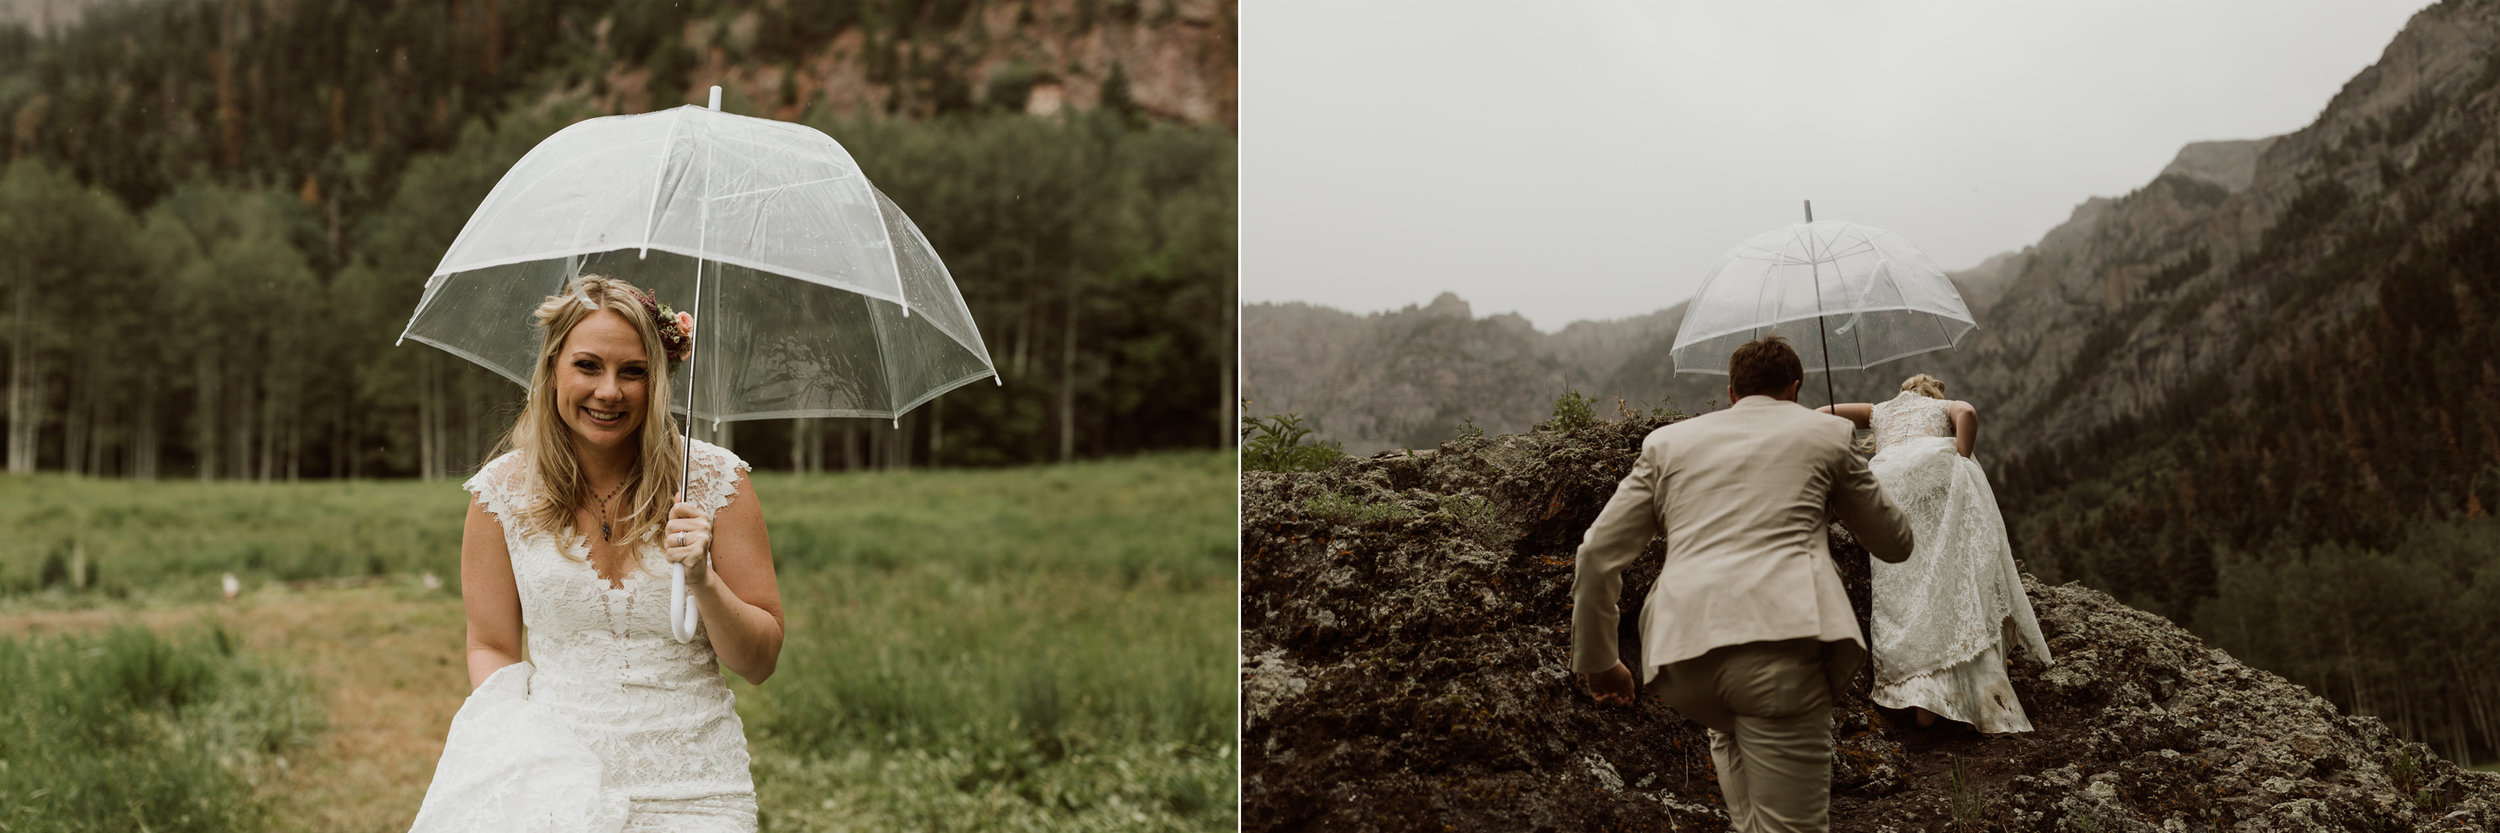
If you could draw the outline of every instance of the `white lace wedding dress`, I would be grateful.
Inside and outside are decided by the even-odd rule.
[[[2008,679],[2005,664],[2011,646],[2018,643],[2043,664],[2051,657],[2022,585],[1991,487],[1978,463],[1957,453],[1947,402],[1907,391],[1873,407],[1872,423],[1877,451],[1870,463],[1871,473],[1911,522],[1916,547],[1910,558],[1899,564],[1872,561],[1872,653],[1876,678],[1871,699],[1891,708],[1923,707],[1945,718],[1965,722],[1986,733],[2024,732],[2033,729]]]
[[[569,528],[559,536],[516,533],[518,514],[540,499],[517,452],[498,457],[464,485],[502,522],[522,608],[529,661],[500,669],[472,693],[454,719],[438,769],[411,831],[755,831],[757,812],[743,730],[704,628],[687,644],[675,640],[667,620],[670,591],[667,563],[656,544],[642,547],[638,565],[616,588],[589,563],[587,541]],[[696,440],[688,494],[709,513],[729,503],[745,463],[726,449]]]

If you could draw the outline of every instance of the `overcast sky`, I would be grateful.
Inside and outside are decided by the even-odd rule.
[[[2279,135],[2307,125],[2347,80],[2376,59],[2423,0],[2092,0],[2088,2],[1651,1],[1257,0],[1241,8],[1241,291],[1244,302],[1307,301],[1363,313],[1397,308],[1453,290],[1483,315],[1516,311],[1549,332],[1575,320],[1625,318],[1686,300],[1722,254],[1749,235],[1801,220],[1801,200],[1812,198],[1817,219],[1845,219],[1900,232],[1949,270],[2033,243],[2089,196],[2118,196],[2149,182],[2186,142]]]

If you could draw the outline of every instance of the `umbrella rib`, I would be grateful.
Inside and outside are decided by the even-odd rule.
[[[1687,342],[1688,346],[1699,341],[1723,336],[1763,326],[1771,326],[1814,318],[1813,312],[1807,314],[1785,317],[1755,325],[1736,326],[1704,335],[1697,335],[1694,342]],[[1904,304],[1890,304],[1861,310],[1843,310],[1858,313],[1907,312],[1917,313],[1926,311]],[[1950,319],[1958,321],[1963,319]]]
[[[913,400],[905,406],[896,410],[897,414],[906,412],[957,388],[976,382],[981,378],[988,377],[995,378],[995,371],[984,373],[973,373],[937,386],[930,391]]]
[[[901,303],[899,293],[889,294],[880,289],[853,285],[811,272],[795,270],[749,258],[725,256],[675,244],[653,243],[646,248],[693,258],[706,259],[786,276],[882,300]],[[461,273],[575,254],[596,254],[638,248],[633,244],[627,243],[609,247],[598,248],[575,246],[538,251],[464,265],[456,271]],[[450,271],[437,274],[455,274]]]
[[[707,197],[708,201],[715,201],[726,200],[770,192],[782,191],[787,189],[838,181],[849,178],[845,176],[834,176],[814,180],[776,185],[740,192]]]
[[[652,201],[646,215],[645,236],[639,252],[640,256],[647,257],[657,220],[657,210],[661,199],[662,185],[669,155],[674,145],[674,138],[683,119],[672,119],[668,133],[661,143],[655,162],[652,183],[653,190]]]
[[[870,189],[873,195],[878,201],[878,217],[881,229],[884,233],[886,245],[889,255],[889,261],[896,279],[896,292],[898,304],[905,318],[910,318],[910,308],[908,302],[908,293],[903,284],[904,277],[899,262],[899,246],[895,242],[895,235],[891,224],[886,221],[884,207],[894,203],[871,184]],[[895,213],[901,214],[900,205],[895,205]]]
[[[994,362],[990,360],[985,341],[981,338],[977,326],[966,326],[972,342],[967,345],[963,336],[954,332],[955,326],[944,316],[932,317],[924,314],[923,318],[936,330],[958,344],[976,352],[999,385],[1003,387],[1003,379],[997,379]],[[968,310],[960,292],[954,285],[951,272],[941,259],[936,258],[931,247],[933,261],[941,279],[940,283],[953,305],[944,309]],[[930,245],[907,215],[903,219],[911,242],[921,246]],[[889,241],[890,245],[900,246],[897,242]]]
[[[1871,241],[1861,240],[1846,250],[1835,251],[1828,248],[1825,252],[1829,259],[1836,260],[1840,258],[1864,253],[1876,250]]]
[[[785,193],[777,189],[765,189],[748,193],[758,194],[770,191],[771,195],[758,200],[751,210],[747,212],[750,220],[748,228],[743,237],[743,242],[752,249],[757,246],[762,224],[766,213],[764,209]]]
[[[414,325],[419,317],[447,279],[446,275],[439,273],[429,277],[419,303],[399,337],[394,343],[394,347],[398,346],[413,335]],[[417,336],[421,342],[432,343],[421,336]]]
[[[1757,281],[1757,291],[1753,314],[1756,318],[1760,317],[1765,298],[1768,294],[1772,281],[1767,279]],[[1760,334],[1755,332],[1751,334],[1758,338]],[[1777,316],[1777,309],[1772,313]],[[1747,328],[1757,330],[1760,328]]]
[[[887,334],[885,323],[875,315],[873,301],[864,305],[869,314],[867,318],[871,329],[876,351],[874,366],[879,369],[878,376],[883,385],[887,408],[893,408],[898,396],[895,390],[895,375],[892,371],[893,365],[888,362]],[[902,410],[894,409],[888,415],[895,427],[899,429],[899,420]]]

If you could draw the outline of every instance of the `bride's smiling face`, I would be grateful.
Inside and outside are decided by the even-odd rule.
[[[555,359],[555,402],[566,425],[571,429],[578,449],[627,449],[644,421],[652,371],[638,331],[618,313],[603,309],[581,320],[568,334]]]

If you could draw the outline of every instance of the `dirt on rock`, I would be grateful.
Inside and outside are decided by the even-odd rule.
[[[1630,417],[1574,430],[1456,439],[1433,451],[1349,460],[1319,472],[1242,475],[1244,830],[1439,831],[1727,830],[1702,727],[1651,699],[1629,708],[1596,706],[1568,668],[1572,567],[1578,540],[1632,464],[1643,435],[1669,419]],[[2017,659],[2012,680],[2037,731],[1991,738],[1948,724],[1924,731],[1866,699],[1867,672],[1836,707],[1832,827],[1839,831],[2451,831],[2500,829],[2500,776],[2463,769],[2273,674],[2240,663],[2172,623],[2079,585],[2045,586],[2025,578],[2056,664]],[[1657,540],[1624,575],[1623,652],[1637,651],[1636,609],[1656,577],[1663,551]],[[1865,551],[1835,525],[1832,550],[1863,624],[1868,605]]]

